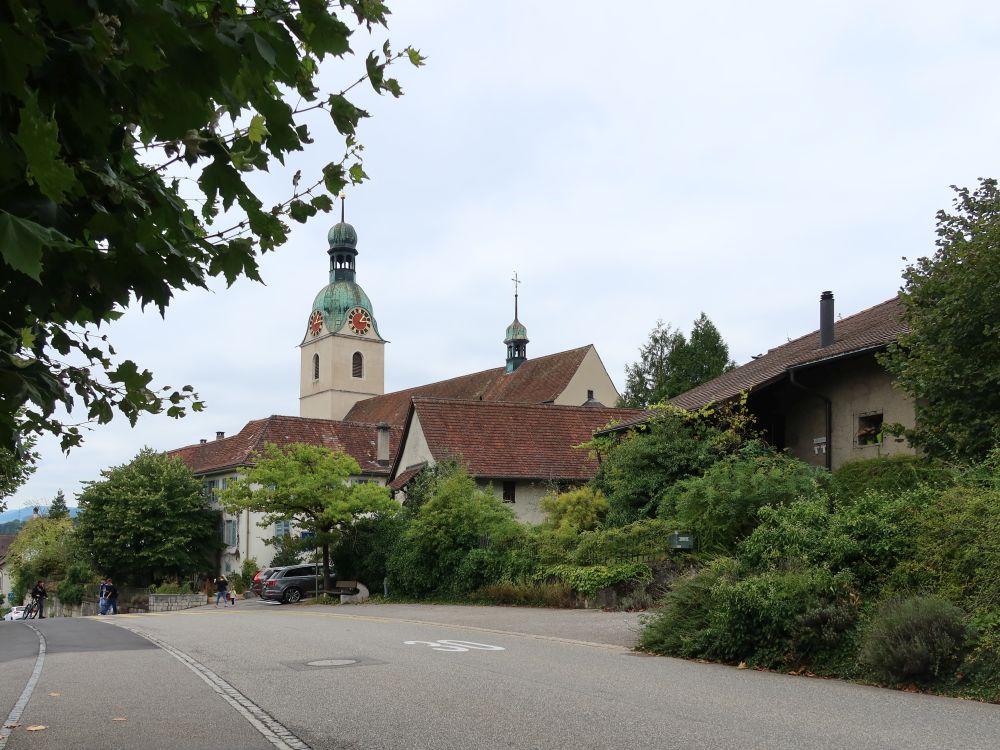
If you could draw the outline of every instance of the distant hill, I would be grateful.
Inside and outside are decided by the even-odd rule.
[[[0,514],[0,523],[18,520],[23,521],[30,519],[33,513],[33,507],[10,509]],[[40,515],[47,515],[48,510],[48,506],[40,505],[38,506]],[[69,512],[71,517],[75,517],[78,512],[78,507],[69,507]]]

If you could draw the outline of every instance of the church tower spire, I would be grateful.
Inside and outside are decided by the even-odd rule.
[[[379,332],[371,301],[356,280],[357,234],[353,226],[344,220],[344,201],[346,196],[342,193],[341,221],[333,226],[328,233],[329,282],[315,298],[301,345],[300,416],[341,420],[357,401],[384,393],[384,341]]]
[[[507,346],[506,373],[512,373],[527,360],[526,347],[529,342],[526,327],[518,320],[518,287],[521,282],[515,272],[513,280],[515,287],[515,313],[514,320],[507,328],[504,342]]]

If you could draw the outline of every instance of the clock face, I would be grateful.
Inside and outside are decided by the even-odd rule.
[[[322,331],[323,323],[323,316],[321,312],[317,310],[312,313],[308,322],[308,331],[311,336],[315,337]]]
[[[361,335],[366,333],[372,328],[372,320],[370,314],[362,308],[356,307],[349,311],[347,318],[350,329],[356,334]]]

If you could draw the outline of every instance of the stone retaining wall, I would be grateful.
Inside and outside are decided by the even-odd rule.
[[[176,595],[168,594],[150,594],[148,600],[148,612],[161,612],[182,610],[205,605],[207,601],[206,595],[202,593],[196,593],[192,594],[180,594]]]

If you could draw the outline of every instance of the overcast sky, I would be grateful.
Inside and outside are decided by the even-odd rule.
[[[372,41],[417,46],[428,58],[426,68],[397,67],[406,96],[399,100],[362,95],[360,103],[375,116],[360,128],[371,182],[349,191],[346,216],[359,233],[357,272],[387,344],[386,389],[395,390],[504,364],[503,332],[513,316],[513,273],[521,277],[520,318],[530,333],[529,358],[594,343],[617,387],[658,318],[688,331],[702,310],[716,323],[737,362],[817,328],[820,291],[834,290],[838,314],[848,315],[889,298],[899,289],[904,260],[934,252],[934,212],[951,204],[950,184],[971,185],[979,176],[1000,176],[1000,83],[1000,6],[988,2],[861,1],[674,3],[521,2],[476,3],[442,0],[391,4],[391,26]],[[251,419],[298,412],[299,345],[315,294],[328,282],[325,234],[335,218],[320,215],[307,226],[294,225],[290,243],[261,262],[266,285],[251,283],[180,293],[165,317],[131,310],[110,332],[118,352],[153,370],[160,385],[195,385],[208,411],[179,420],[147,415],[132,429],[121,419],[87,434],[85,445],[63,458],[54,440],[42,440],[40,468],[7,507],[49,501],[61,487],[70,499],[103,469],[127,462],[144,444],[163,451],[238,431]],[[316,122],[314,152],[289,166],[305,170],[342,152],[343,146],[322,120]],[[357,77],[360,60],[328,66],[322,83],[336,90]],[[276,171],[260,189],[273,199],[283,199],[290,174]],[[353,44],[363,60],[370,42],[358,37]]]

